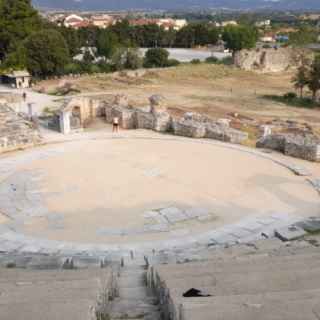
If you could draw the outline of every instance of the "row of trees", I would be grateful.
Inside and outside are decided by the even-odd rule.
[[[251,48],[255,45],[258,34],[254,28],[247,26],[229,26],[222,30],[205,23],[193,23],[177,31],[172,29],[167,30],[157,25],[131,26],[128,21],[124,20],[106,29],[92,27],[75,30],[63,27],[59,27],[43,20],[33,8],[30,0],[0,0],[0,68],[5,70],[27,68],[34,76],[44,77],[69,73],[109,71],[125,68],[137,68],[143,64],[147,67],[175,65],[176,61],[169,61],[168,57],[158,64],[151,61],[148,56],[143,62],[136,49],[140,47],[190,47],[216,44],[221,36],[226,43],[228,48],[235,51],[245,48]],[[79,54],[82,47],[97,47],[97,55],[102,58],[99,62],[88,52],[84,53],[84,58],[82,62],[73,61],[72,57]],[[168,54],[164,51],[151,51],[152,57],[157,52],[161,59]]]
[[[293,77],[293,82],[296,89],[300,91],[300,98],[303,98],[304,90],[307,86],[312,93],[312,97],[313,101],[316,101],[318,92],[320,91],[320,56],[316,56],[311,64],[306,61],[300,66],[294,78]]]

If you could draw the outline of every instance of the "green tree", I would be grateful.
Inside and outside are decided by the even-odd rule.
[[[64,66],[68,64],[70,58],[69,55],[69,51],[66,42],[63,37],[60,33],[54,30],[44,30],[33,34],[27,38],[24,44],[26,52],[26,65],[29,71],[35,76],[42,77],[62,74],[64,71]]]
[[[80,47],[96,47],[97,45],[97,41],[99,32],[99,28],[94,26],[89,27],[81,28],[77,31],[80,43]]]
[[[309,76],[308,85],[308,86],[312,93],[312,97],[313,101],[316,101],[317,97],[317,94],[320,89],[320,56],[317,56],[312,64]]]
[[[138,69],[142,67],[142,59],[139,53],[138,49],[134,48],[129,48],[126,50],[125,69],[129,69],[134,70]]]
[[[118,38],[115,33],[112,32],[106,29],[107,30],[102,30],[102,31],[99,35],[97,41],[97,46],[98,54],[108,59],[111,58],[117,47],[119,47],[119,43]]]
[[[129,23],[129,21],[125,19],[125,20],[120,21],[110,27],[110,31],[111,31],[117,35],[118,39],[121,39],[121,43],[127,43],[131,41],[130,36],[132,28]]]
[[[290,33],[289,36],[289,44],[295,46],[304,46],[311,43],[317,42],[317,37],[318,37],[315,29],[308,26],[302,26],[298,31]]]
[[[31,0],[0,0],[0,60],[5,59],[7,54],[15,52],[20,45],[23,40],[34,32],[39,30],[42,26],[42,22],[36,10],[31,6]]]
[[[194,30],[192,26],[193,25],[187,25],[179,30],[176,37],[176,45],[179,47],[189,48],[194,46],[196,41],[195,38]]]
[[[63,36],[68,46],[69,52],[71,57],[73,57],[78,54],[79,54],[81,45],[80,37],[78,31],[74,29],[70,28],[62,27],[58,27],[56,30],[60,32]]]
[[[134,48],[129,48],[119,47],[115,52],[111,60],[111,62],[115,70],[119,70],[128,69],[134,70],[142,67],[142,59],[139,54],[138,49]]]
[[[168,65],[169,52],[166,50],[162,48],[153,48],[146,51],[144,62],[144,66],[148,68],[157,67],[164,67]]]
[[[234,53],[234,52],[239,51],[243,49],[250,49],[254,47],[255,47],[258,37],[258,33],[256,29],[252,27],[246,25],[242,25],[236,26],[231,25],[226,27],[225,26],[222,37],[223,39],[226,43],[226,47]]]
[[[293,79],[294,87],[300,91],[300,98],[304,97],[303,96],[303,90],[308,84],[308,75],[309,71],[306,66],[307,65],[301,65],[303,66],[299,67],[297,72]]]

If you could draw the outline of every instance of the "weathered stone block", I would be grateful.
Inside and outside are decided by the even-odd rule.
[[[277,134],[273,134],[261,138],[261,139],[257,141],[256,146],[257,148],[261,148],[270,149],[277,151],[284,152],[285,148],[285,135]]]
[[[137,125],[136,120],[136,111],[133,109],[126,107],[113,107],[111,113],[113,118],[116,117],[118,117],[120,122],[120,126],[124,129],[135,129]]]
[[[196,121],[197,122],[208,123],[212,122],[212,120],[206,116],[198,113],[190,112],[188,112],[184,114],[183,117],[184,120]]]
[[[141,111],[137,111],[136,115],[137,121],[137,128],[144,129],[149,129],[153,130],[154,128],[154,122],[155,118],[153,114],[151,113]]]
[[[320,218],[316,217],[311,217],[299,223],[298,222],[298,226],[305,230],[305,231],[313,233],[318,232],[316,233],[320,232]]]
[[[107,105],[105,108],[105,118],[107,123],[112,123],[113,119],[112,115],[112,111],[113,107],[111,105]]]
[[[285,241],[290,241],[298,239],[306,235],[306,233],[303,229],[298,226],[288,226],[290,227],[285,227],[275,230],[275,236],[279,238],[280,240]]]
[[[207,138],[214,139],[227,142],[239,144],[248,139],[248,134],[245,132],[231,128],[226,127],[226,126],[215,124],[210,124],[206,126],[206,133],[205,137]]]
[[[166,132],[170,130],[171,128],[171,117],[169,113],[165,112],[158,112],[154,113],[154,130],[160,132]]]
[[[105,110],[106,118],[107,123],[112,123],[115,117],[119,118],[119,122],[121,127],[124,129],[135,129],[137,126],[136,114],[136,110],[132,108],[128,107],[116,106],[110,107],[112,106],[107,106]]]
[[[284,153],[287,155],[311,161],[320,161],[320,139],[319,139],[312,135],[303,136],[301,135],[287,135],[286,137]]]
[[[173,122],[173,130],[175,135],[190,137],[195,138],[202,138],[205,136],[206,132],[206,128],[204,124],[196,121],[190,120],[176,120],[174,121]]]

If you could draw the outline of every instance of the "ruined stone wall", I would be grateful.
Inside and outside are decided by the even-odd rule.
[[[99,99],[94,99],[86,97],[81,97],[77,98],[73,98],[72,100],[68,101],[67,102],[63,108],[63,110],[67,110],[71,111],[75,109],[75,108],[79,108],[81,125],[84,126],[88,123],[93,119],[100,116],[103,116],[105,111],[105,107],[103,103],[104,102]]]
[[[41,142],[41,138],[38,130],[34,128],[33,123],[23,118],[15,112],[11,108],[4,104],[0,104],[0,153],[17,149],[24,148],[29,146],[33,146]]]
[[[273,134],[266,137],[260,139],[257,143],[257,148],[263,148],[270,149],[282,152],[287,155],[294,157],[311,161],[320,162],[320,139],[314,135],[286,134]]]
[[[267,48],[269,49],[242,50],[236,53],[234,62],[236,66],[244,70],[253,71],[257,71],[266,73],[269,72],[281,72],[299,67],[304,59],[311,60],[313,54],[308,50],[303,49],[283,48],[276,49],[272,48]]]
[[[125,129],[147,129],[159,132],[172,132],[176,135],[197,138],[206,138],[240,144],[248,138],[248,133],[229,127],[229,122],[223,121],[220,123],[207,117],[197,113],[187,113],[181,118],[176,119],[171,116],[164,105],[163,98],[157,95],[152,96],[149,98],[150,104],[149,110],[143,110],[129,106],[128,100],[119,94],[111,104],[107,105],[105,111],[107,123],[112,123],[114,117],[119,118],[120,126]]]

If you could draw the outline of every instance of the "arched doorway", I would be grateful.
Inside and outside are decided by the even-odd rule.
[[[81,128],[82,124],[81,117],[81,108],[78,106],[76,106],[72,108],[72,111],[70,117],[70,125],[71,129],[77,129]]]

